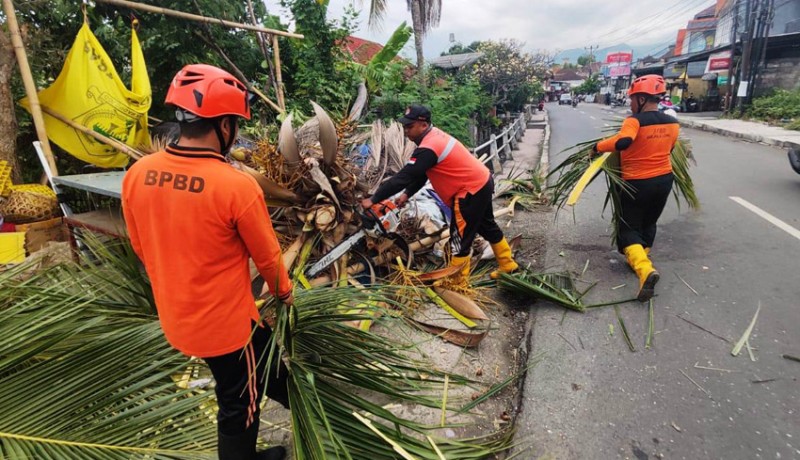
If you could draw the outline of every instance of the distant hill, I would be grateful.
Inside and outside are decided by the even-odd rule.
[[[593,52],[598,62],[603,62],[607,54],[612,52],[629,51],[633,50],[633,57],[634,61],[646,56],[649,53],[654,53],[659,51],[663,52],[666,45],[662,47],[658,45],[632,46],[625,43],[621,44],[599,49]],[[554,59],[554,63],[559,64],[563,64],[565,58],[568,58],[571,64],[576,64],[579,57],[588,54],[587,50],[580,48],[575,48],[560,52]]]

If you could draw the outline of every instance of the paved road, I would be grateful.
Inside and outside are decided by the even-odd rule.
[[[644,349],[648,308],[634,301],[619,308],[637,352],[627,350],[613,307],[599,309],[580,315],[538,302],[533,308],[531,354],[547,353],[526,378],[517,439],[531,440],[536,448],[524,458],[591,459],[621,458],[736,459],[800,459],[800,363],[782,358],[783,353],[800,357],[800,232],[792,235],[750,209],[761,210],[786,223],[788,231],[800,229],[800,176],[791,171],[784,151],[688,129],[683,133],[692,140],[698,164],[692,171],[703,208],[700,212],[679,211],[672,200],[661,219],[652,258],[663,277],[657,287],[654,348]],[[601,217],[604,184],[599,180],[589,188],[573,212],[562,210],[547,239],[547,266],[581,273],[589,260],[583,280],[599,283],[587,296],[589,304],[634,297],[639,284],[622,257],[610,247],[609,219]],[[599,136],[613,114],[594,104],[580,104],[576,109],[548,104],[552,129],[551,166],[559,163],[565,155],[557,153],[574,143]],[[760,303],[762,308],[751,339],[755,362],[744,352],[738,357],[731,356],[732,345],[743,333]],[[714,333],[704,332],[681,317]]]

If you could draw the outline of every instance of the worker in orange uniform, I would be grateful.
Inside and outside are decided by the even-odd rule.
[[[489,275],[496,280],[501,272],[510,273],[519,268],[512,256],[512,251],[501,230],[494,220],[492,205],[494,183],[489,169],[469,152],[457,139],[432,125],[431,112],[426,106],[410,105],[399,120],[407,137],[418,145],[407,164],[394,176],[382,184],[371,198],[363,199],[362,206],[366,209],[404,190],[395,201],[398,206],[402,206],[430,180],[432,187],[443,201],[452,211],[450,243],[452,252],[451,265],[462,267],[462,277],[467,280],[470,270],[470,250],[476,234],[480,234],[490,243],[498,263],[498,269]]]
[[[617,237],[618,250],[626,255],[629,264],[639,278],[639,292],[637,297],[639,301],[646,301],[652,298],[659,275],[648,256],[655,240],[658,221],[671,191],[673,183],[671,152],[679,136],[679,125],[676,119],[658,111],[658,102],[666,90],[664,78],[656,75],[645,75],[634,80],[628,92],[631,102],[632,115],[625,120],[619,133],[597,143],[592,149],[593,153],[616,151],[620,152],[622,178],[630,186],[630,190],[621,190],[621,216]]]
[[[261,320],[251,291],[248,259],[252,258],[274,296],[290,306],[293,302],[292,287],[260,188],[252,177],[231,167],[224,160],[238,134],[238,118],[251,118],[246,87],[228,72],[210,65],[194,64],[185,66],[172,80],[165,102],[175,106],[181,133],[177,142],[156,153],[143,157],[129,169],[123,180],[122,199],[125,220],[132,245],[149,275],[162,329],[169,343],[184,354],[203,358],[214,376],[218,403],[218,451],[220,460],[281,460],[287,453],[280,445],[256,454],[261,399],[265,389],[267,396],[288,408],[287,369],[278,358],[268,370],[264,354],[272,332]]]

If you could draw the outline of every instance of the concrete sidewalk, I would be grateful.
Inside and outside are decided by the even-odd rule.
[[[783,148],[800,148],[800,131],[789,130],[778,127],[768,125],[764,123],[734,119],[721,119],[711,113],[704,114],[678,113],[679,121],[682,126],[703,130],[730,137],[734,137]]]

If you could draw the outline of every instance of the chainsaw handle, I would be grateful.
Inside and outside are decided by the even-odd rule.
[[[375,213],[370,207],[365,210],[365,215],[361,215],[364,220],[369,220],[374,222],[384,236],[388,235],[388,231],[384,228],[383,223],[379,217]]]

